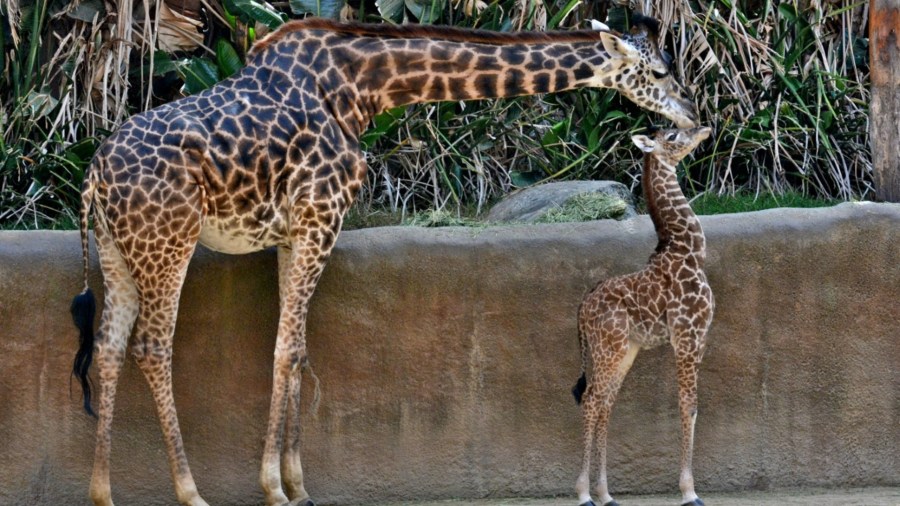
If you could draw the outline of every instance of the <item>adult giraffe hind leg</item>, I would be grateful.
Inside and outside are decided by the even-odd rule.
[[[178,501],[186,506],[209,506],[199,495],[187,462],[175,407],[172,388],[172,347],[179,300],[184,279],[200,233],[202,214],[201,190],[186,177],[181,178],[179,186],[159,178],[154,174],[143,173],[137,185],[141,189],[153,188],[137,206],[134,199],[125,209],[107,206],[109,232],[128,267],[138,294],[139,304],[131,351],[152,392],[166,447],[168,461]]]
[[[127,343],[138,312],[138,294],[129,270],[124,260],[116,248],[102,220],[97,220],[95,235],[101,266],[104,273],[104,308],[96,341],[96,363],[99,374],[100,387],[98,403],[98,418],[95,453],[90,492],[94,504],[98,506],[113,506],[109,476],[110,462],[111,428],[117,383],[125,358]]]

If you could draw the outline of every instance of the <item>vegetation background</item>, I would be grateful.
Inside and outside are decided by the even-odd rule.
[[[239,69],[248,46],[287,19],[313,15],[378,22],[421,22],[506,31],[581,28],[589,18],[605,20],[615,29],[627,31],[630,12],[641,12],[661,19],[665,48],[675,56],[675,72],[694,89],[704,123],[716,132],[683,166],[686,189],[693,195],[801,196],[845,200],[870,196],[872,166],[868,140],[868,2],[851,0],[594,0],[296,0],[268,2],[255,0],[0,0],[0,228],[75,228],[82,177],[99,142],[130,115],[209,87]],[[377,117],[364,138],[370,170],[355,212],[366,213],[381,209],[403,213],[432,208],[479,214],[490,202],[514,189],[550,179],[615,179],[637,188],[641,153],[631,147],[630,136],[658,120],[610,90],[580,90],[560,94],[493,101],[429,104],[391,110]]]

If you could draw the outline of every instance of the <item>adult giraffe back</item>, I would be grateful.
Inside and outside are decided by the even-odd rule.
[[[358,138],[374,115],[390,107],[428,101],[463,100],[535,94],[589,86],[615,88],[640,105],[688,127],[696,122],[696,110],[687,91],[670,73],[667,59],[656,44],[656,21],[639,17],[632,32],[592,31],[504,34],[450,28],[347,24],[315,19],[288,23],[252,48],[245,69],[210,89],[131,118],[101,145],[83,186],[81,230],[85,262],[85,290],[72,303],[82,338],[74,369],[85,389],[86,406],[90,408],[87,375],[92,349],[97,357],[100,381],[98,430],[91,494],[96,505],[112,505],[109,478],[110,432],[116,386],[132,331],[131,351],[151,387],[159,414],[178,500],[183,504],[206,505],[198,493],[185,456],[172,395],[171,374],[172,342],[180,292],[189,261],[198,242],[226,253],[243,253],[278,246],[280,310],[271,403],[260,477],[268,505],[311,504],[303,485],[299,448],[300,367],[308,362],[304,330],[308,303],[339,232],[343,218],[364,179],[366,168]],[[95,235],[104,277],[105,308],[95,343],[90,322],[92,297],[87,284],[87,223],[92,204],[95,211]]]

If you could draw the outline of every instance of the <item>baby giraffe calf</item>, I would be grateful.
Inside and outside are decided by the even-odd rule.
[[[703,270],[706,253],[704,234],[676,179],[676,164],[711,134],[709,127],[678,130],[660,130],[650,136],[638,135],[631,139],[645,153],[642,181],[647,206],[658,237],[658,245],[647,266],[641,271],[603,281],[585,297],[579,309],[578,326],[582,357],[582,375],[573,391],[577,402],[583,403],[584,439],[583,468],[575,486],[582,506],[595,506],[589,491],[589,474],[592,443],[597,442],[601,469],[595,490],[603,506],[617,505],[608,492],[606,469],[607,430],[610,413],[620,386],[639,350],[670,342],[675,351],[683,436],[680,483],[684,505],[700,506],[704,504],[695,493],[691,468],[694,429],[697,411],[697,374],[705,346],[705,337],[713,316],[714,302],[712,293]]]

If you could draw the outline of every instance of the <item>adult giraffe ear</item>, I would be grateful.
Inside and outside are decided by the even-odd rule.
[[[649,137],[645,135],[636,135],[632,136],[632,140],[635,145],[644,152],[649,153],[653,151],[656,145],[655,141]]]
[[[599,21],[594,19],[590,19],[589,21],[592,30],[599,31],[605,31],[607,32],[611,30],[608,25]]]
[[[617,58],[629,61],[635,60],[639,58],[639,53],[637,49],[625,40],[610,32],[601,31],[599,35],[604,48],[611,58]]]

